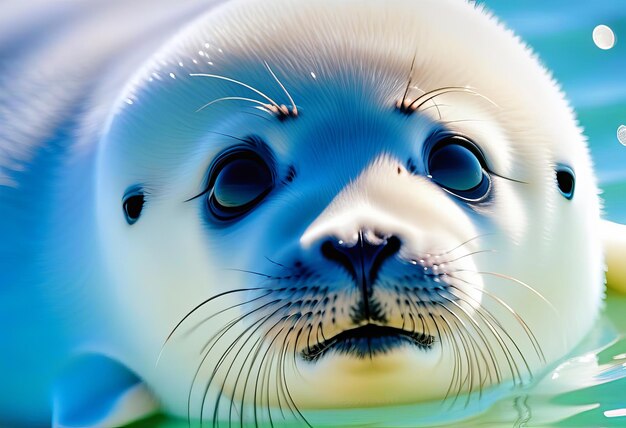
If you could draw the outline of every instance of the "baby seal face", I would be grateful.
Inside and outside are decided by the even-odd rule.
[[[127,89],[103,137],[99,158],[97,197],[100,231],[124,332],[118,332],[119,358],[147,381],[171,413],[206,419],[247,418],[284,410],[401,404],[478,392],[496,384],[525,384],[581,340],[596,316],[602,292],[602,264],[600,246],[592,232],[599,216],[596,188],[584,139],[555,84],[522,44],[484,12],[459,1],[294,2],[275,0],[230,3],[200,20],[156,56]],[[251,416],[245,408],[263,409]]]

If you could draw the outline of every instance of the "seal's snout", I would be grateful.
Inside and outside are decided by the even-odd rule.
[[[376,280],[379,271],[384,262],[398,253],[401,246],[401,242],[399,238],[395,236],[385,236],[367,231],[359,230],[356,242],[352,243],[348,243],[342,240],[334,238],[328,239],[323,242],[320,248],[322,254],[324,258],[340,265],[349,273],[357,284],[362,286],[364,292],[371,293],[371,288]]]

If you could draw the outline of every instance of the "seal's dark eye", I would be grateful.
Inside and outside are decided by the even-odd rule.
[[[479,151],[467,139],[457,136],[449,136],[437,142],[428,155],[428,175],[438,184],[445,189],[463,199],[473,201],[483,198],[490,189],[490,179],[483,166],[485,161]]]
[[[127,192],[123,199],[123,207],[127,223],[130,225],[134,224],[139,218],[141,214],[144,204],[144,193],[140,190],[134,189]]]
[[[570,200],[573,198],[575,186],[575,178],[574,173],[572,169],[568,167],[563,165],[559,165],[556,169],[556,177],[559,189],[561,193],[566,199]]]
[[[264,198],[274,187],[274,176],[271,169],[262,157],[254,151],[246,149],[236,149],[223,154],[215,162],[210,174],[209,183],[210,191],[208,201],[209,210],[218,220],[231,220],[248,212]]]

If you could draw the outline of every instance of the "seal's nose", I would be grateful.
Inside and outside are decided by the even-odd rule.
[[[359,230],[357,242],[349,243],[336,239],[327,239],[321,246],[322,255],[327,259],[337,263],[344,267],[353,278],[357,284],[363,287],[364,297],[369,296],[383,262],[397,253],[402,245],[400,239],[395,236],[380,236],[367,231]]]

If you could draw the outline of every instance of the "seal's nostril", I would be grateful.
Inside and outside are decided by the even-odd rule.
[[[370,268],[369,267],[370,282],[372,283],[375,281],[379,271],[384,261],[398,253],[401,247],[401,242],[399,238],[395,236],[390,236],[385,239],[383,243],[375,247],[376,251],[373,255]]]
[[[345,245],[342,241],[334,240],[327,240],[322,244],[321,249],[322,255],[327,259],[335,262],[344,267],[356,282],[357,278],[357,269],[358,263],[354,258],[354,251],[349,251],[350,248],[355,248],[355,246],[349,247]]]
[[[395,236],[388,236],[383,238],[379,235],[377,240],[372,243],[373,240],[367,239],[368,234],[360,230],[358,241],[354,244],[350,245],[335,239],[326,241],[322,244],[321,249],[322,255],[329,260],[333,261],[343,266],[346,270],[359,284],[365,284],[369,289],[375,281],[383,262],[394,255],[400,250],[401,242],[399,238]]]

